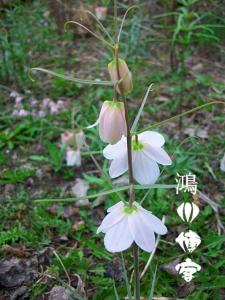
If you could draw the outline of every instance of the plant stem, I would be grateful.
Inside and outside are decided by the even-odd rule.
[[[118,46],[117,44],[115,47],[115,55],[116,67],[117,73],[118,85],[122,100],[124,104],[125,113],[125,117],[127,128],[127,143],[128,163],[129,183],[131,187],[130,188],[130,192],[129,205],[131,206],[132,204],[135,200],[135,191],[133,186],[134,182],[133,174],[132,161],[132,143],[131,145],[132,139],[130,129],[130,125],[128,111],[128,106],[122,84],[123,83],[119,82],[121,78],[119,68]],[[133,247],[134,269],[134,278],[135,276],[134,290],[135,300],[140,300],[140,281],[139,266],[138,251],[138,247],[134,242]]]
[[[118,47],[118,45],[117,44],[115,47],[114,54],[115,52],[116,71],[117,70],[118,85],[122,100],[124,104],[125,113],[125,117],[127,128],[127,143],[128,163],[128,169],[129,179],[129,183],[131,186],[130,190],[130,194],[129,205],[131,205],[135,199],[135,195],[133,187],[134,181],[133,174],[132,161],[132,157],[131,140],[130,125],[128,111],[128,105],[126,99],[125,94],[123,90],[122,82],[118,82],[121,80],[120,72],[119,67]]]

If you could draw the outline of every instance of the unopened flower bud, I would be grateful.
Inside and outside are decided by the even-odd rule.
[[[75,141],[74,134],[72,131],[67,131],[61,134],[61,140],[63,145],[70,146],[74,145]]]
[[[114,60],[108,64],[108,70],[112,81],[115,87],[117,92],[120,93],[120,89],[122,89],[124,93],[125,94],[129,93],[132,89],[133,85],[132,84],[132,75],[126,63],[123,59],[119,59],[118,64],[119,67],[117,71],[116,61]],[[118,76],[118,72],[119,71],[119,79]],[[120,88],[119,86],[120,84]]]
[[[127,134],[127,130],[125,118],[125,113],[124,106],[123,102],[113,101],[105,101],[102,106],[99,118],[99,133],[100,137],[103,141],[108,143],[113,144],[117,143],[121,138],[124,134],[125,137]]]

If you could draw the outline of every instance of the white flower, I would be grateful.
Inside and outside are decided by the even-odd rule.
[[[67,166],[81,166],[81,157],[80,150],[74,150],[70,148],[69,147],[66,151],[66,158]]]
[[[138,141],[132,138],[132,160],[133,174],[134,178],[138,183],[143,184],[154,184],[158,178],[160,174],[158,164],[167,165],[171,165],[172,162],[171,159],[162,147],[165,142],[164,137],[160,134],[156,132],[152,131],[147,131],[138,135]],[[103,153],[104,157],[112,161],[110,166],[109,173],[112,178],[115,178],[121,175],[128,170],[127,145],[126,138],[122,137],[120,141],[114,145],[109,145],[104,148]]]
[[[116,204],[107,210],[109,214],[105,217],[97,231],[97,234],[101,232],[105,233],[104,242],[105,248],[110,252],[118,252],[123,251],[129,248],[134,241],[139,247],[145,251],[150,252],[154,249],[155,245],[155,233],[162,235],[167,233],[167,229],[163,222],[148,211],[143,208],[135,201],[130,208],[121,201]]]

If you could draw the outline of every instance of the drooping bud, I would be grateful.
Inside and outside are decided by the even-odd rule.
[[[102,106],[99,118],[99,133],[100,137],[103,141],[108,143],[113,144],[117,143],[121,138],[124,134],[125,137],[127,134],[127,130],[125,118],[125,111],[123,102],[113,101],[105,101]]]
[[[114,60],[108,64],[108,71],[110,75],[112,81],[115,87],[117,92],[120,93],[119,82],[120,80],[120,86],[124,93],[125,94],[129,93],[132,89],[133,88],[132,79],[132,75],[126,63],[123,59],[119,59],[118,64],[119,68],[119,80],[118,78],[118,74],[117,70],[116,61]]]
[[[72,130],[68,130],[61,134],[61,139],[62,145],[66,146],[70,146],[75,149],[80,149],[84,146],[85,142],[85,136],[83,131],[81,130],[77,132],[73,132]]]
[[[68,146],[73,146],[75,142],[75,140],[74,133],[71,131],[66,131],[62,133],[61,136],[61,141],[63,145]]]

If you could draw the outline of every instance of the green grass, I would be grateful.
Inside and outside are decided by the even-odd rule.
[[[89,193],[94,194],[111,188],[106,177],[91,172],[97,169],[87,153],[82,153],[83,165],[81,169],[71,169],[67,168],[60,152],[60,134],[71,127],[82,128],[95,122],[98,116],[100,101],[110,100],[114,93],[108,88],[80,86],[57,78],[49,78],[39,73],[34,75],[36,82],[32,83],[27,74],[27,68],[41,66],[64,73],[76,66],[78,47],[74,47],[73,55],[68,57],[68,48],[74,46],[71,35],[60,35],[55,28],[54,20],[43,17],[46,8],[42,2],[36,1],[34,3],[22,4],[6,11],[1,22],[9,29],[0,39],[4,52],[0,77],[4,79],[4,87],[0,96],[0,151],[0,182],[2,191],[0,217],[0,247],[6,244],[15,245],[22,243],[27,249],[40,250],[47,246],[55,247],[70,275],[79,274],[86,285],[86,289],[90,299],[106,300],[114,299],[113,278],[105,275],[109,262],[116,259],[120,260],[120,255],[112,255],[105,250],[102,235],[96,235],[96,229],[102,217],[96,207],[80,208],[76,219],[63,217],[64,204],[58,204],[58,213],[54,216],[46,210],[51,204],[33,202],[38,198],[63,198],[72,196],[65,189],[65,185],[82,176],[91,186]],[[167,68],[152,65],[146,49],[151,46],[138,25],[142,24],[144,11],[140,11],[137,15],[132,15],[131,22],[125,27],[131,38],[124,34],[121,50],[129,63],[134,75],[134,90],[130,96],[129,104],[133,111],[129,116],[134,117],[149,84],[154,82],[154,90],[151,94],[145,108],[145,113],[140,121],[139,128],[165,119],[209,101],[217,99],[222,100],[225,92],[223,82],[216,78],[215,72],[191,74],[184,70],[172,72]],[[185,174],[190,171],[197,175],[199,189],[215,200],[223,194],[223,174],[218,166],[224,150],[223,121],[223,111],[219,106],[209,108],[196,114],[157,129],[166,136],[166,149],[170,154],[174,154],[173,165],[165,169],[159,183],[175,183],[176,173]],[[152,263],[141,284],[142,295],[150,295],[153,277],[155,281],[154,296],[178,297],[178,288],[182,282],[179,276],[171,275],[162,270],[160,266],[179,257],[186,257],[175,242],[178,226],[182,224],[175,210],[183,200],[191,200],[191,196],[187,194],[175,195],[175,191],[160,189],[150,191],[143,204],[148,209],[158,216],[167,215],[168,236],[163,237]],[[190,228],[198,233],[202,239],[202,244],[192,255],[194,261],[202,265],[203,271],[198,273],[194,281],[196,289],[184,299],[222,299],[221,290],[224,286],[224,237],[217,234],[216,217],[210,206],[201,204],[200,215]],[[11,115],[12,107],[7,86],[25,95],[25,105],[29,108],[29,97],[34,96],[40,99],[51,97],[54,101],[63,96],[70,99],[70,105],[66,111],[53,116],[48,115],[44,118],[30,117],[19,118]],[[89,76],[96,79],[101,71],[106,75],[106,66],[111,57],[108,53],[99,56],[97,62],[82,62],[85,74],[93,64],[97,70]],[[102,151],[105,144],[99,140],[97,129],[85,130],[89,151]],[[30,299],[36,299],[58,282],[53,280],[48,284],[42,282],[31,288]],[[54,258],[48,272],[67,283],[66,276],[58,260]],[[206,130],[209,136],[205,139],[186,136],[185,129],[194,126]],[[110,194],[100,209],[105,210],[119,200],[116,194]],[[124,254],[129,279],[132,271],[132,259],[130,250]],[[121,299],[126,296],[125,281],[115,281]],[[140,265],[142,271],[150,255],[141,251],[140,256]],[[108,172],[108,164],[99,153],[96,158],[104,171]],[[93,39],[84,39],[82,48],[83,52],[87,51]],[[142,199],[147,191],[137,191],[137,201]],[[83,220],[83,225],[76,230],[72,229],[74,224]],[[63,242],[59,239],[65,234],[69,241]],[[96,204],[100,199],[92,199],[90,204]],[[161,95],[165,97],[165,101],[158,100]],[[41,179],[38,175],[39,170],[43,171]],[[121,192],[122,197],[127,197],[126,193]],[[66,41],[66,45],[62,46],[62,41]],[[225,221],[221,214],[221,222]],[[0,254],[4,258],[4,250]],[[32,95],[27,92],[28,88]]]

